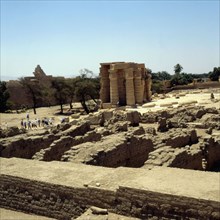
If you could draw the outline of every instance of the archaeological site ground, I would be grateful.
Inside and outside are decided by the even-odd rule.
[[[151,96],[149,86],[149,77],[141,64],[118,64],[108,63],[101,66],[105,87],[101,89],[104,108],[88,115],[81,113],[79,105],[74,104],[74,113],[66,116],[63,124],[60,116],[55,114],[58,110],[57,106],[46,108],[38,108],[37,118],[53,117],[53,125],[35,128],[28,130],[20,129],[20,119],[26,117],[26,112],[20,113],[1,114],[0,147],[1,156],[0,203],[0,219],[59,219],[63,220],[110,219],[192,219],[220,219],[220,89],[214,88],[191,90],[174,91],[164,94],[155,94]],[[116,80],[118,68],[122,73],[120,79]],[[30,109],[30,118],[36,117]],[[132,92],[127,88],[134,88]],[[116,86],[115,81],[121,84]]]

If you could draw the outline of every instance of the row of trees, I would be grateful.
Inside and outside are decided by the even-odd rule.
[[[214,67],[213,70],[208,73],[196,74],[181,72],[183,71],[183,67],[179,64],[178,64],[174,66],[174,75],[172,75],[165,71],[154,73],[150,71],[152,75],[153,85],[152,83],[153,90],[155,90],[157,92],[161,92],[162,88],[163,88],[162,83],[163,80],[170,80],[171,85],[172,87],[178,85],[186,85],[193,82],[194,79],[201,80],[204,78],[208,78],[212,81],[218,81],[220,76],[220,67]]]
[[[0,81],[0,112],[5,112],[8,108],[9,110],[9,105],[8,101],[9,97],[9,92],[7,91],[6,82],[2,81]]]
[[[72,104],[74,101],[81,102],[82,106],[88,114],[92,109],[87,102],[89,100],[93,100],[96,104],[99,97],[100,84],[99,81],[99,77],[94,77],[92,71],[86,69],[80,70],[80,75],[74,78],[54,77],[51,82],[51,86],[46,86],[38,81],[39,80],[24,78],[20,78],[19,81],[23,88],[27,97],[32,101],[33,106],[34,114],[36,114],[36,109],[40,106],[51,105],[51,100],[55,99],[56,103],[60,105],[60,113],[63,114],[63,104],[69,103],[71,109],[73,108]],[[0,82],[0,104],[1,102],[0,112],[5,112],[9,107],[8,103],[9,94],[7,90],[6,83],[4,82]]]

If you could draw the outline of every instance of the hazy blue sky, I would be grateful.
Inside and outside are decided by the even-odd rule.
[[[41,1],[1,0],[1,76],[3,81],[6,76],[11,78],[31,75],[38,63],[47,74],[70,76],[77,75],[82,68],[88,68],[95,73],[99,72],[99,62],[126,61],[143,63],[155,72],[165,70],[173,75],[173,66],[178,63],[182,64],[184,72],[198,73],[209,72],[215,66],[219,66],[219,36],[219,13],[220,2],[211,0],[207,1],[109,1]]]

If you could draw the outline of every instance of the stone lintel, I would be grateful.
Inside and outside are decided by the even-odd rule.
[[[126,63],[124,62],[108,62],[104,63],[100,63],[101,66],[109,66],[113,64],[122,63]]]
[[[130,68],[128,67],[132,67],[132,63],[115,63],[117,64],[113,64],[111,65],[114,70],[125,69]]]
[[[137,64],[138,69],[139,68],[143,68],[142,69],[144,68],[145,70],[145,64],[143,63],[139,63],[141,64]]]

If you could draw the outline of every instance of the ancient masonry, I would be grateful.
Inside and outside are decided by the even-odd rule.
[[[151,101],[151,75],[146,72],[145,64],[141,64],[130,62],[114,62],[112,63],[101,63],[100,71],[101,83],[100,99],[101,99],[103,104],[103,108],[107,107],[113,107],[117,105],[124,106],[124,105],[133,106],[136,104],[142,104],[147,101]]]
[[[12,107],[12,109],[17,109],[23,107],[21,106],[25,106],[32,107],[32,100],[26,93],[19,80],[10,80],[7,82],[7,86],[10,96],[9,101],[13,104]],[[24,77],[25,80],[31,81],[37,83],[38,83],[44,87],[50,88],[51,87],[51,83],[54,78],[56,78],[51,75],[46,75],[42,68],[40,66],[38,64],[33,73],[34,76],[28,77]],[[50,103],[50,105],[55,105],[56,103],[56,101],[54,97],[51,97],[46,101]],[[41,106],[43,106],[46,104],[44,103],[37,103]],[[18,95],[19,93],[19,97]]]

